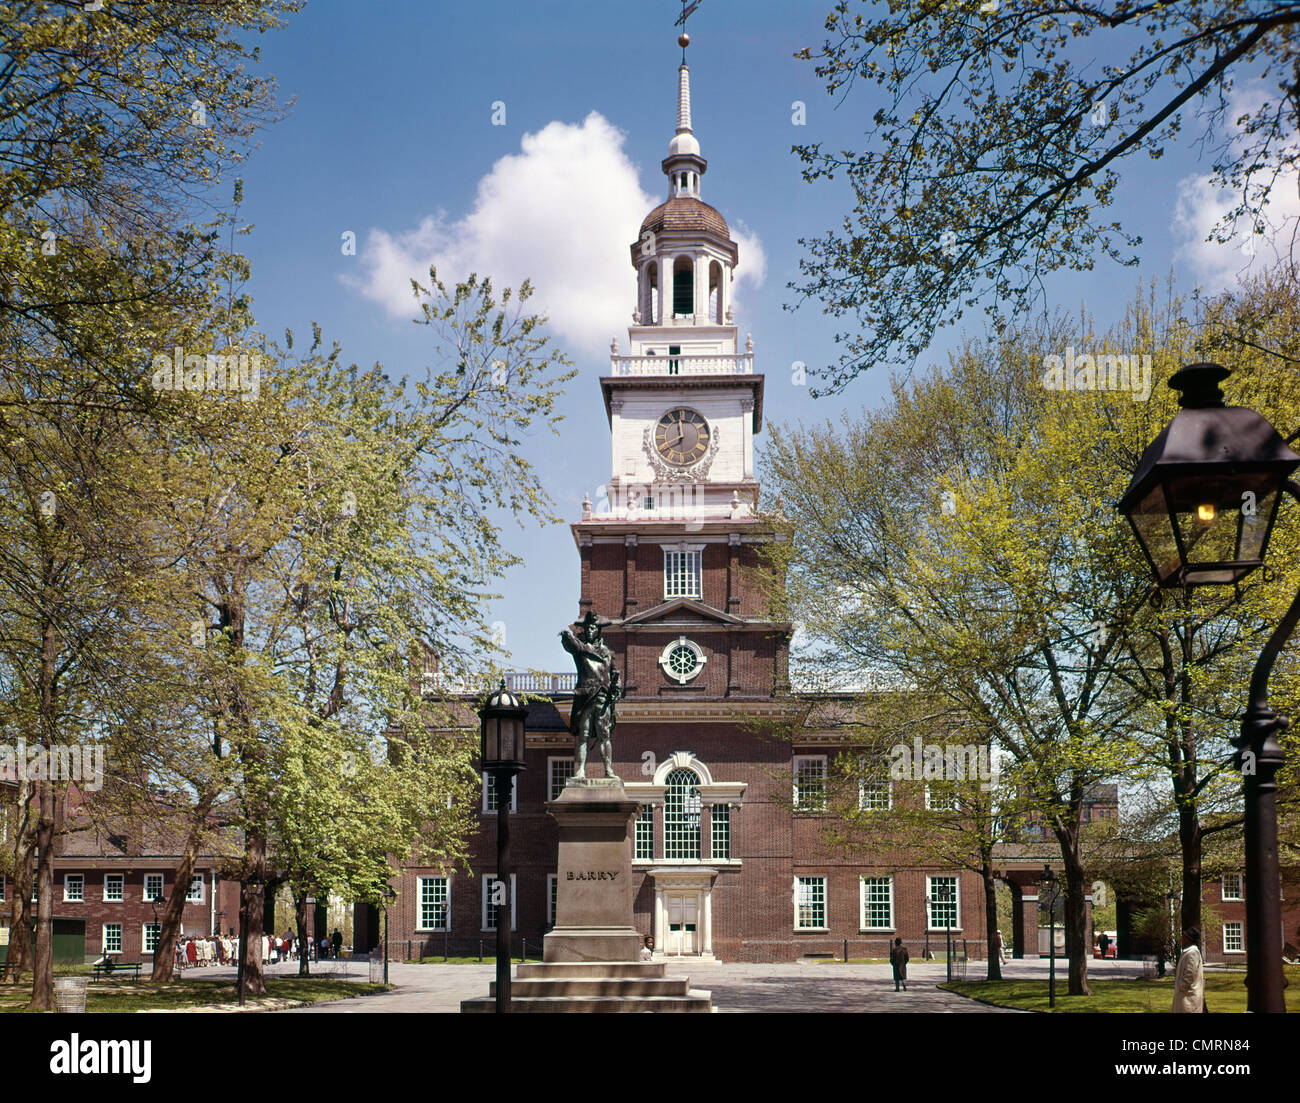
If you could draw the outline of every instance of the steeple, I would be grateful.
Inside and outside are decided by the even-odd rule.
[[[683,59],[678,71],[677,117],[676,132],[669,145],[668,156],[662,161],[662,167],[670,182],[669,198],[688,196],[698,198],[700,193],[699,178],[707,169],[707,161],[700,155],[700,145],[693,133],[691,119],[689,68],[685,61],[685,48],[689,43],[689,37],[683,33],[678,40],[683,49]]]

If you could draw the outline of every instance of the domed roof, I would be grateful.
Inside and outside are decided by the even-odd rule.
[[[730,234],[726,222],[717,210],[695,197],[685,196],[676,196],[652,210],[646,217],[641,226],[641,234],[648,230],[653,232],[708,233],[730,242]]]

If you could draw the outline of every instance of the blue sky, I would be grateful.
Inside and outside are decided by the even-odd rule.
[[[314,320],[358,364],[382,363],[392,376],[421,373],[434,358],[428,331],[414,325],[407,280],[437,258],[446,283],[475,270],[511,286],[530,276],[554,336],[579,369],[560,406],[571,431],[561,440],[541,429],[524,446],[566,523],[539,530],[506,525],[506,543],[526,560],[505,579],[489,620],[500,620],[515,668],[567,669],[555,632],[577,615],[578,558],[567,522],[577,520],[584,492],[595,498],[609,473],[608,432],[597,380],[607,369],[611,336],[625,349],[634,293],[628,250],[644,214],[667,195],[659,164],[675,126],[677,4],[672,0],[447,2],[443,0],[311,0],[285,29],[260,39],[265,65],[294,104],[242,167],[245,219],[256,227],[242,245],[252,264],[251,294],[260,328],[274,336],[288,327],[305,336]],[[813,305],[785,312],[801,252],[796,240],[839,225],[851,204],[841,184],[804,184],[791,144],[819,139],[854,148],[875,105],[864,85],[837,107],[796,50],[821,44],[829,1],[704,0],[689,29],[694,129],[709,164],[701,196],[724,214],[740,242],[736,314],[741,334],[754,334],[757,369],[766,373],[766,420],[823,420],[878,403],[888,383],[885,369],[874,371],[837,397],[814,400],[790,379],[792,363],[830,363],[835,325]],[[1074,311],[1085,304],[1102,329],[1118,320],[1138,281],[1175,275],[1180,290],[1222,287],[1248,261],[1232,246],[1200,246],[1218,202],[1199,182],[1210,166],[1189,141],[1157,162],[1126,162],[1112,214],[1145,238],[1137,270],[1099,261],[1097,270],[1050,281],[1051,306]],[[944,360],[953,335],[945,333],[920,364]],[[356,233],[357,255],[344,256],[339,244],[345,231]],[[792,125],[793,101],[806,103],[806,126]],[[967,332],[981,333],[982,314],[971,313]],[[505,104],[505,125],[492,125],[496,103]]]

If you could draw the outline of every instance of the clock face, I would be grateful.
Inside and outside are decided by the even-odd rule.
[[[710,432],[707,422],[701,414],[688,408],[676,408],[661,416],[655,428],[655,446],[658,453],[667,463],[677,466],[689,466],[703,458],[709,448]]]

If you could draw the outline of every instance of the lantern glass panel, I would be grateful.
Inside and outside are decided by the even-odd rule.
[[[506,761],[522,761],[522,757],[524,725],[522,719],[517,717],[506,717],[501,720],[501,758]]]
[[[1181,561],[1163,487],[1158,484],[1147,494],[1130,514],[1130,520],[1161,584],[1178,571]]]
[[[500,761],[500,728],[501,722],[496,716],[488,716],[483,722],[483,758],[485,763]]]
[[[1170,479],[1166,485],[1168,499],[1172,506],[1182,550],[1185,584],[1225,584],[1237,581],[1261,564],[1271,517],[1277,502],[1276,475],[1258,472]]]

